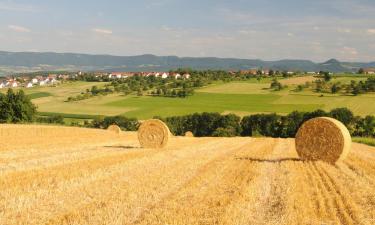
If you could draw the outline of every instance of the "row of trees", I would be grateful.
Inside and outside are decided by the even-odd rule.
[[[294,91],[301,91],[305,89],[309,88],[316,92],[321,93],[328,93],[337,94],[337,93],[357,95],[365,93],[375,92],[375,77],[370,77],[366,79],[367,80],[357,82],[353,80],[348,84],[344,84],[339,82],[329,82],[326,80],[321,80],[319,79],[313,82],[306,82],[306,83],[302,85],[298,85]]]
[[[99,88],[96,86],[94,86],[90,89],[86,89],[86,92],[84,92],[74,97],[71,96],[67,98],[68,103],[69,102],[78,101],[84,100],[95,96],[103,95],[102,96],[110,94],[114,92],[112,89],[107,86],[103,88]]]
[[[280,137],[284,138],[289,137],[294,137],[298,129],[303,123],[309,119],[317,117],[326,116],[332,117],[337,119],[346,125],[353,136],[370,136],[375,137],[375,116],[369,116],[363,117],[355,116],[348,108],[338,108],[328,112],[318,110],[311,112],[301,112],[295,111],[285,116],[274,114],[257,114],[244,117],[242,119],[238,116],[233,114],[226,115],[222,115],[218,113],[196,113],[191,115],[160,118],[165,121],[173,134],[178,135],[183,135],[187,131],[193,132],[195,136],[225,136],[229,137],[234,136],[261,136]]]

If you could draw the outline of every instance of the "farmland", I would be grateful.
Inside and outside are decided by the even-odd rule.
[[[206,112],[235,113],[242,116],[257,113],[268,113],[273,112],[285,114],[295,110],[304,111],[310,111],[318,109],[329,110],[340,107],[348,107],[357,115],[363,116],[368,115],[375,115],[375,106],[369,103],[375,101],[375,94],[362,94],[358,96],[344,95],[340,94],[316,93],[310,90],[304,90],[300,92],[293,91],[297,85],[305,82],[314,80],[314,77],[309,76],[305,77],[295,77],[287,79],[280,79],[280,82],[288,87],[280,91],[269,90],[271,78],[264,78],[260,80],[252,79],[245,81],[238,81],[227,83],[219,82],[215,82],[208,86],[196,90],[195,94],[187,98],[155,97],[145,96],[136,96],[134,93],[126,96],[120,93],[94,97],[85,100],[73,102],[66,102],[67,98],[71,96],[75,96],[85,91],[95,85],[101,87],[105,85],[105,82],[68,82],[56,87],[38,87],[30,89],[25,89],[26,93],[38,107],[38,112],[49,113],[60,113],[64,115],[72,115],[67,117],[71,119],[88,119],[88,117],[95,115],[105,115],[109,116],[120,115],[142,119],[151,118],[155,116],[165,116],[184,115],[196,112]],[[354,77],[338,76],[333,79],[334,82],[348,83],[353,79],[357,81],[365,80],[365,77]]]
[[[0,138],[8,141],[0,148],[1,175],[0,184],[1,207],[0,223],[5,225],[20,224],[277,224],[375,224],[375,168],[373,162],[375,158],[375,148],[359,144],[353,144],[351,152],[346,160],[334,166],[321,162],[300,161],[294,147],[294,139],[246,138],[199,138],[173,137],[165,150],[141,149],[134,132],[127,132],[117,135],[108,131],[87,129],[18,125],[3,125],[0,134]],[[32,131],[38,135],[32,136],[23,135]]]

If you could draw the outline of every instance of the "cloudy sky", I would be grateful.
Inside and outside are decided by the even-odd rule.
[[[280,59],[308,59],[319,62],[332,58],[348,61],[375,61],[375,0],[369,0],[239,0],[119,0],[0,0],[0,50],[9,51],[46,51],[124,55],[154,54],[159,55],[230,57],[271,60]]]

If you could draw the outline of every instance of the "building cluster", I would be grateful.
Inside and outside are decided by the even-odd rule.
[[[187,73],[183,74],[176,73],[162,72],[114,72],[106,74],[110,79],[122,79],[138,75],[139,76],[149,77],[151,76],[158,77],[164,79],[172,77],[172,78],[179,79],[188,79],[192,76],[191,75]]]
[[[179,79],[188,79],[192,76],[191,75],[187,73],[181,74],[177,73],[161,72],[96,72],[92,73],[89,74],[92,74],[97,78],[120,79],[124,79],[135,76],[139,76],[148,77],[152,76],[157,77],[164,79],[172,77],[172,78]],[[82,72],[78,72],[76,76],[81,76],[86,74]]]
[[[375,68],[366,68],[364,69],[363,70],[364,74],[375,74]]]
[[[58,80],[60,75],[50,74],[52,75],[44,76],[39,76],[31,77],[27,76],[11,77],[4,78],[3,80],[0,80],[0,89],[5,88],[15,88],[20,87],[31,88],[35,86],[39,86],[54,85],[58,83],[59,82]]]
[[[275,71],[276,70],[266,69],[250,69],[248,70],[240,70],[240,73],[243,75],[271,75],[272,71],[274,73],[278,72],[281,73],[281,71]],[[283,72],[289,75],[293,75],[297,73],[296,71],[282,71]],[[305,72],[305,74],[315,75],[320,73],[318,73],[313,71],[309,72]],[[234,74],[237,72],[233,71],[229,71]]]

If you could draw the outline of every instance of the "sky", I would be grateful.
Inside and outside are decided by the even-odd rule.
[[[289,59],[304,59],[321,62],[334,58],[344,61],[375,61],[375,0],[226,0],[139,0],[135,1],[117,0],[0,0],[0,50],[5,51],[70,52],[76,53],[107,54],[126,56],[146,54],[203,57],[223,57],[270,60]]]

